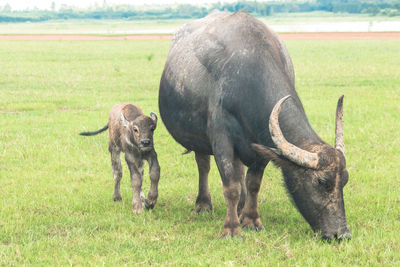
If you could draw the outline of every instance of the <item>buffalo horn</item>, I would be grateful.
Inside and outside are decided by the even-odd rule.
[[[344,95],[343,95],[339,98],[336,111],[336,117],[335,136],[335,148],[343,153],[344,156],[345,152],[345,149],[343,135],[343,101]]]
[[[318,169],[318,163],[319,159],[317,153],[309,152],[298,147],[288,142],[283,135],[279,125],[279,115],[282,103],[290,97],[289,94],[278,101],[274,107],[271,113],[269,121],[269,130],[273,141],[277,147],[278,152],[287,159],[298,165],[308,168],[314,169]]]

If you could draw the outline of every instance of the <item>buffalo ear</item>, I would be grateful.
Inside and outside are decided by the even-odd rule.
[[[151,118],[154,122],[156,126],[157,124],[157,119],[158,121],[157,115],[153,112],[151,112],[150,115]]]
[[[123,113],[121,111],[120,115],[122,124],[125,128],[129,129],[129,123],[126,119]]]
[[[256,144],[252,143],[254,144],[251,144],[252,149],[261,157],[265,159],[265,161],[271,161],[276,165],[279,167],[287,167],[291,165],[290,161],[284,158],[281,154],[278,149],[267,147],[262,145]]]

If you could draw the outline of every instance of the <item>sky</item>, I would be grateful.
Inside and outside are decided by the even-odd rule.
[[[13,10],[18,10],[32,8],[36,7],[40,9],[50,9],[53,1],[57,9],[63,4],[70,5],[78,7],[87,7],[92,6],[97,3],[99,5],[103,5],[104,0],[0,0],[0,6],[4,6],[7,4],[9,4]],[[107,5],[118,4],[145,5],[168,4],[180,3],[203,4],[218,2],[217,0],[106,0]],[[219,2],[230,2],[232,1],[220,1]]]

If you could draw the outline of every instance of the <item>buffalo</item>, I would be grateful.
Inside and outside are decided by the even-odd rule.
[[[210,155],[214,156],[222,181],[227,210],[222,236],[241,236],[241,226],[248,229],[263,230],[264,228],[259,216],[257,199],[265,167],[270,161],[281,168],[287,190],[299,211],[315,232],[321,232],[323,237],[329,239],[347,239],[351,237],[346,221],[343,194],[343,188],[348,181],[343,138],[343,97],[340,98],[337,106],[335,147],[331,146],[322,140],[311,127],[295,88],[295,77],[291,59],[285,46],[278,36],[261,22],[243,11],[233,13],[215,12],[201,19],[186,24],[175,33],[161,79],[159,91],[159,109],[161,117],[167,129],[174,139],[189,151],[194,151],[199,173],[199,189],[195,207],[198,212],[212,210],[212,203],[208,185],[208,175],[210,167]]]
[[[121,201],[122,197],[120,191],[120,182],[122,178],[122,169],[120,153],[124,152],[126,161],[129,168],[132,188],[133,189],[132,208],[133,214],[137,214],[142,213],[144,207],[148,209],[154,208],[158,197],[158,186],[160,175],[160,168],[157,157],[157,154],[154,148],[153,135],[157,125],[157,117],[155,113],[151,112],[149,117],[143,114],[141,109],[137,106],[132,104],[117,104],[110,110],[108,123],[103,128],[93,132],[83,132],[79,135],[88,136],[93,136],[109,129],[109,149],[114,180],[114,184],[113,201]],[[149,174],[151,182],[151,186],[146,199],[142,190],[142,186],[144,167],[144,159],[149,163]]]

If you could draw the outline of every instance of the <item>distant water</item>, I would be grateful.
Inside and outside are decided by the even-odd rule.
[[[353,21],[351,22],[304,22],[285,24],[269,24],[270,28],[277,32],[283,33],[290,32],[400,32],[400,21],[370,21],[372,22],[364,21]],[[98,34],[173,34],[177,28],[165,28],[159,29],[155,28],[153,29],[119,30],[121,29],[98,31],[91,31],[85,33]]]
[[[316,22],[302,22],[274,23],[267,23],[270,28],[279,33],[299,33],[304,32],[308,33],[317,32],[400,32],[400,20],[396,20],[392,21],[364,21]],[[167,28],[162,26],[144,29],[138,29],[137,25],[135,25],[130,29],[125,26],[121,27],[116,22],[111,29],[106,23],[103,28],[99,27],[91,28],[90,26],[86,27],[71,26],[68,30],[68,28],[51,27],[45,28],[41,27],[35,29],[34,24],[25,24],[32,27],[13,27],[2,27],[0,29],[0,34],[16,34],[21,33],[25,34],[29,33],[40,34],[115,34],[124,35],[147,34],[172,34],[181,26],[172,26]]]
[[[156,28],[152,29],[145,29],[125,30],[117,30],[119,29],[113,30],[105,30],[91,31],[85,32],[83,33],[92,34],[127,34],[125,35],[136,34],[173,34],[177,28],[167,28],[159,29]],[[71,32],[67,32],[71,34],[72,34],[76,32],[70,31]],[[79,31],[80,34],[83,31]]]
[[[355,22],[331,22],[309,23],[301,23],[293,24],[269,25],[273,30],[277,32],[396,32],[400,31],[400,21],[379,21],[373,22],[363,21]]]

